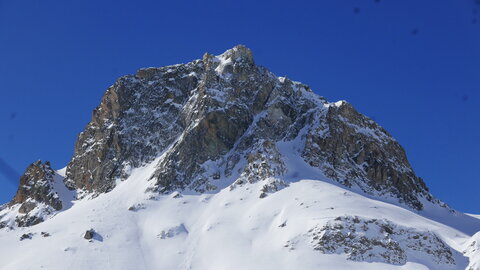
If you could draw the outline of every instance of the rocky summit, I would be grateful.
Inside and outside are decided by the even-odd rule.
[[[55,171],[48,162],[38,161],[30,165],[20,179],[18,191],[12,201],[0,207],[0,242],[9,248],[0,248],[0,269],[280,269],[414,269],[459,269],[480,270],[479,240],[480,218],[455,211],[431,195],[423,180],[415,174],[402,147],[387,131],[345,101],[330,102],[315,93],[305,84],[276,76],[267,69],[256,64],[251,50],[241,44],[217,56],[205,52],[202,58],[188,63],[156,68],[144,68],[131,75],[123,76],[107,89],[99,105],[92,113],[92,119],[78,137],[72,159],[65,168]]]
[[[310,165],[319,169],[328,178],[348,187],[357,187],[370,194],[394,196],[403,203],[418,210],[422,209],[422,198],[431,201],[432,197],[424,183],[413,171],[402,148],[389,133],[367,117],[359,113],[346,101],[331,103],[313,93],[307,85],[274,75],[265,68],[255,64],[252,53],[247,47],[239,45],[218,56],[206,53],[203,58],[189,63],[158,68],[141,69],[134,75],[125,76],[119,79],[107,90],[100,104],[93,112],[92,120],[80,135],[76,143],[74,156],[67,167],[65,183],[69,188],[81,190],[83,194],[109,192],[118,182],[127,178],[132,168],[140,167],[162,156],[151,179],[155,184],[151,189],[163,193],[186,189],[202,192],[218,190],[220,180],[229,178],[236,184],[266,179],[272,177],[284,184],[283,176],[289,173],[283,164],[284,153],[280,153],[276,143],[295,140],[299,141],[298,149],[291,155],[299,155]]]

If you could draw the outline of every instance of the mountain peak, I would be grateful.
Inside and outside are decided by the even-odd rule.
[[[253,54],[251,50],[245,46],[240,44],[226,51],[217,57],[223,61],[227,61],[231,59],[231,61],[236,62],[244,62],[252,64],[254,64]]]
[[[255,65],[251,50],[241,44],[217,56],[206,53],[201,61],[158,68],[143,69],[134,76],[123,76],[105,94],[100,105],[94,112],[92,121],[80,135],[76,144],[75,155],[67,167],[65,184],[70,188],[94,193],[111,191],[119,180],[128,178],[131,169],[144,165],[163,155],[150,179],[154,180],[150,189],[163,193],[186,189],[202,192],[222,189],[225,184],[252,182],[265,178],[275,178],[274,188],[268,184],[265,190],[271,192],[286,185],[285,179],[297,179],[301,173],[283,163],[285,155],[294,155],[313,168],[313,174],[302,176],[314,179],[323,175],[348,187],[357,188],[373,195],[397,197],[401,202],[415,209],[423,209],[422,199],[433,200],[422,180],[416,176],[406,158],[404,150],[385,130],[344,101],[329,103],[311,91],[308,86],[273,74],[266,69]],[[297,143],[291,152],[281,152],[281,142]],[[265,164],[261,177],[249,177],[258,173],[257,164]]]
[[[50,269],[65,269],[74,265],[74,269],[98,268],[129,269],[141,268],[142,264],[158,269],[213,269],[211,262],[223,269],[282,269],[282,266],[264,267],[265,258],[278,257],[285,269],[319,269],[326,264],[346,268],[368,269],[373,265],[386,269],[393,264],[406,269],[418,269],[418,263],[433,269],[465,269],[467,263],[462,254],[474,259],[471,268],[478,267],[478,235],[471,238],[464,234],[478,231],[480,221],[452,210],[431,195],[422,179],[416,176],[408,161],[404,150],[388,132],[345,101],[329,102],[314,93],[308,86],[284,77],[278,77],[263,67],[256,66],[250,50],[241,44],[218,56],[206,54],[202,60],[164,67],[141,69],[135,74],[121,77],[105,93],[90,122],[78,136],[73,157],[64,171],[53,171],[49,163],[38,161],[29,166],[21,178],[17,194],[10,204],[0,205],[0,238],[7,248],[0,255],[1,261],[9,261],[12,253],[22,254],[6,267],[14,269],[29,269],[42,265]],[[313,261],[312,268],[297,264],[299,255]],[[237,254],[261,254],[248,259],[253,264],[243,265],[245,258]],[[84,245],[81,235],[87,228],[89,244]],[[59,246],[64,247],[62,259],[57,261]],[[236,252],[209,252],[226,248]],[[50,237],[51,244],[46,247],[44,237]],[[220,254],[224,265],[215,263]],[[461,251],[467,239],[470,247]],[[369,262],[355,266],[354,261]],[[103,254],[117,260],[105,260]]]
[[[252,51],[244,45],[238,45],[230,49],[219,55],[215,56],[208,53],[204,53],[203,60],[207,64],[207,69],[215,70],[216,73],[220,74],[244,73],[243,70],[255,67],[255,63],[253,57]]]

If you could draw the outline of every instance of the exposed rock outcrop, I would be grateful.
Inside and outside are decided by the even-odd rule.
[[[340,101],[329,106],[326,114],[317,119],[318,124],[307,133],[305,146],[302,155],[310,165],[322,168],[326,176],[348,186],[356,185],[368,193],[372,190],[385,194],[394,194],[402,201],[416,209],[421,209],[422,205],[418,198],[418,194],[424,195],[428,201],[433,199],[422,179],[416,176],[408,161],[404,150],[389,133],[373,121],[355,110],[352,105],[344,101]]]
[[[373,262],[382,262],[397,265],[402,265],[411,260],[424,257],[426,261],[434,262],[438,265],[455,265],[454,251],[435,234],[427,231],[420,231],[414,228],[409,228],[397,225],[387,220],[365,219],[357,217],[346,216],[337,218],[323,227],[314,227],[308,234],[314,249],[327,254],[347,254],[349,260]]]
[[[62,209],[62,202],[54,189],[54,178],[55,173],[48,161],[44,163],[37,161],[28,166],[25,172],[20,178],[20,184],[15,196],[0,212],[0,220],[3,224],[3,227],[15,225],[21,227],[31,226],[42,222],[46,216],[50,215]]]
[[[362,115],[346,102],[329,103],[323,98],[314,94],[308,86],[282,77],[277,77],[266,69],[256,65],[250,50],[240,45],[218,56],[207,54],[201,59],[185,64],[156,68],[141,69],[134,75],[124,76],[107,90],[100,105],[93,113],[92,120],[80,135],[76,144],[74,156],[67,167],[65,183],[69,188],[95,194],[113,189],[117,180],[125,179],[133,168],[138,167],[162,155],[155,172],[151,177],[153,191],[164,193],[184,189],[204,192],[218,189],[217,180],[230,179],[237,184],[271,178],[280,179],[276,183],[283,183],[283,177],[287,171],[276,145],[280,142],[297,141],[299,145],[293,155],[301,156],[310,166],[317,168],[326,176],[346,186],[355,186],[372,195],[397,197],[399,201],[415,209],[422,209],[422,199],[434,201],[423,181],[415,175],[401,146],[382,128],[370,119]],[[274,186],[264,188],[270,191],[280,188]]]
[[[84,239],[89,240],[93,239],[94,235],[95,235],[95,231],[92,229],[90,229],[86,231],[83,236]]]

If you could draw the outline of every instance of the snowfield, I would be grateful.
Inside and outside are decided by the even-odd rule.
[[[73,202],[69,209],[64,210],[52,218],[32,227],[0,231],[0,269],[206,269],[211,270],[232,269],[465,269],[470,261],[461,253],[470,245],[469,254],[475,254],[470,239],[472,230],[480,228],[480,220],[458,213],[451,213],[442,208],[440,214],[428,209],[423,213],[416,213],[396,205],[372,199],[324,180],[303,180],[291,182],[289,186],[262,199],[258,195],[264,183],[248,184],[231,189],[227,187],[215,194],[183,194],[176,192],[169,195],[160,195],[143,192],[151,183],[147,181],[156,163],[152,161],[150,165],[135,169],[127,180],[122,182],[112,191],[93,199],[87,198]],[[415,256],[406,255],[406,263],[386,263],[374,257],[363,261],[353,260],[343,252],[323,252],[315,248],[314,232],[333,224],[338,220],[360,220],[370,226],[358,236],[368,236],[369,232],[387,222],[394,225],[383,234],[398,237],[402,236],[402,231],[394,232],[397,228],[409,228],[423,237],[422,233],[438,236],[438,240],[448,245],[455,263],[434,263],[428,253],[417,252]],[[94,239],[88,241],[82,237],[88,229],[95,229]],[[453,227],[425,217],[429,215],[437,220],[451,220],[450,224],[458,224]],[[20,240],[20,236],[31,233],[31,239]],[[73,195],[66,192],[60,196],[64,200]],[[379,226],[367,220],[379,220]],[[41,232],[50,234],[46,238]],[[413,235],[412,241],[419,238]]]

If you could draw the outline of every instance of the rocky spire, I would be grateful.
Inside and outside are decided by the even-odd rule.
[[[26,171],[20,178],[20,183],[15,196],[6,206],[17,211],[16,217],[14,221],[17,226],[30,226],[43,221],[43,217],[56,211],[62,209],[62,203],[58,195],[54,190],[53,184],[55,172],[51,167],[48,161],[42,163],[42,161],[38,160],[27,167]],[[4,221],[4,224],[9,222]]]

